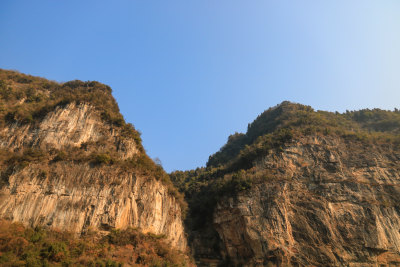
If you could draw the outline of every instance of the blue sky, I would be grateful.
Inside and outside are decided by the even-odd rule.
[[[311,105],[316,109],[340,111],[377,107],[387,109],[399,108],[400,90],[400,1],[337,0],[331,1],[304,0],[292,1],[243,1],[227,0],[153,1],[149,0],[103,1],[39,1],[1,0],[0,5],[0,68],[12,69],[58,81],[66,81],[74,79],[96,80],[110,85],[124,117],[141,131],[144,145],[150,156],[160,158],[166,171],[190,169],[205,165],[209,155],[217,151],[226,141],[230,133],[245,131],[248,124],[266,109],[285,100]]]

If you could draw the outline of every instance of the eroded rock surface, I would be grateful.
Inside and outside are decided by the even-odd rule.
[[[256,184],[248,191],[242,192],[235,197],[225,198],[218,203],[214,215],[214,225],[222,241],[222,255],[230,260],[230,265],[243,266],[400,266],[400,211],[399,154],[388,145],[367,145],[360,142],[346,142],[339,138],[315,136],[300,139],[285,147],[281,153],[271,153],[256,164],[257,168],[269,170],[272,175],[263,182]]]
[[[9,185],[1,190],[0,201],[0,217],[24,223],[31,226],[41,225],[48,226],[58,229],[71,231],[78,234],[91,229],[108,230],[114,228],[123,229],[129,227],[138,227],[144,232],[151,232],[157,234],[165,234],[173,246],[184,250],[186,245],[180,207],[161,182],[129,173],[110,167],[92,167],[87,164],[78,165],[69,163],[55,163],[48,168],[48,173],[44,174],[40,166],[32,165],[9,176]]]
[[[24,147],[38,147],[43,149],[60,148],[68,146],[73,146],[78,147],[82,144],[90,142],[95,142],[104,139],[110,140],[118,149],[122,158],[129,158],[138,152],[134,140],[124,138],[120,138],[120,133],[117,128],[110,125],[106,125],[101,119],[99,112],[92,106],[86,103],[77,104],[72,102],[64,107],[60,106],[53,111],[48,113],[37,125],[31,124],[22,125],[17,123],[5,126],[0,132],[0,147],[18,150]]]
[[[136,227],[145,232],[164,235],[174,248],[185,250],[186,242],[181,215],[181,208],[175,198],[170,194],[166,185],[151,176],[141,175],[131,170],[116,165],[96,164],[83,160],[62,160],[43,162],[31,162],[26,166],[17,166],[1,171],[2,185],[0,189],[0,217],[34,226],[40,225],[73,232],[79,234],[90,229],[105,231],[114,228]],[[122,137],[119,129],[103,122],[98,110],[88,104],[78,104],[72,103],[63,107],[59,107],[49,113],[39,123],[22,125],[17,123],[6,126],[1,132],[0,143],[2,148],[14,153],[31,147],[47,151],[53,149],[63,150],[68,147],[82,149],[82,145],[93,143],[92,147],[97,153],[102,151],[101,143],[114,147],[120,161],[129,158],[139,152],[133,139]]]

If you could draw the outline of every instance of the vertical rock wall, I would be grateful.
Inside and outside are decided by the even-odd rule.
[[[182,222],[180,206],[164,184],[153,177],[135,174],[136,172],[127,170],[114,165],[95,165],[88,162],[67,161],[53,162],[30,162],[27,167],[2,170],[1,175],[3,181],[0,190],[0,217],[24,223],[31,226],[40,225],[73,232],[79,234],[89,229],[106,230],[117,228],[138,227],[141,231],[165,235],[170,244],[179,249],[184,250],[186,246],[186,241]],[[36,124],[21,125],[17,124],[9,125],[2,129],[0,133],[0,146],[12,152],[17,152],[29,148],[36,148],[44,150],[59,149],[70,147],[79,147],[83,144],[90,142],[94,143],[102,140],[113,148],[121,160],[131,157],[139,152],[135,144],[134,140],[122,137],[118,129],[104,123],[101,119],[98,111],[88,104],[70,104],[64,107],[60,107],[46,115],[44,119]]]
[[[279,153],[273,153],[257,163],[259,168],[274,170],[279,174],[262,183],[253,185],[252,189],[230,198],[225,198],[218,203],[214,215],[214,225],[222,241],[222,254],[235,266],[376,266],[400,266],[400,179],[399,164],[400,156],[388,146],[366,145],[359,143],[346,143],[339,139],[315,137],[300,139]]]

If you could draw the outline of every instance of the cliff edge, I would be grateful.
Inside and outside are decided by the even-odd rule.
[[[43,226],[80,234],[90,230],[108,231],[114,229],[138,228],[141,232],[165,235],[168,242],[176,249],[185,250],[186,241],[182,219],[184,204],[180,195],[173,187],[166,173],[147,156],[141,144],[140,135],[131,124],[125,122],[111,93],[111,88],[97,82],[73,81],[61,84],[11,71],[0,70],[1,119],[0,138],[1,169],[0,194],[0,218],[21,222],[32,227]]]

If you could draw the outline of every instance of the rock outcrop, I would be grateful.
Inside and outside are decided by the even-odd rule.
[[[230,260],[231,265],[242,266],[400,266],[400,154],[392,149],[391,145],[367,145],[357,141],[347,142],[339,138],[314,136],[296,140],[279,153],[272,153],[255,164],[260,169],[266,169],[275,174],[265,178],[266,181],[252,186],[250,190],[241,192],[234,197],[227,197],[219,201],[214,212],[214,226],[222,241],[222,255]]]
[[[155,234],[164,234],[174,247],[184,250],[186,243],[181,215],[181,208],[174,198],[168,192],[167,188],[159,181],[117,169],[111,166],[94,167],[87,164],[76,164],[68,162],[52,163],[45,168],[40,164],[32,164],[22,170],[11,173],[8,177],[8,185],[2,188],[0,192],[0,217],[24,223],[31,226],[48,226],[57,229],[71,231],[79,234],[90,229],[109,230],[114,228],[123,229],[130,227],[138,228],[143,232],[151,232]]]
[[[182,209],[165,177],[157,176],[152,168],[163,174],[162,168],[155,165],[145,153],[141,146],[137,131],[132,126],[125,123],[112,96],[110,88],[97,82],[86,82],[76,81],[60,84],[8,71],[1,71],[2,78],[1,85],[7,93],[4,97],[8,97],[7,110],[0,112],[2,117],[0,133],[0,162],[2,167],[0,173],[0,218],[21,222],[32,227],[41,226],[72,232],[78,235],[89,230],[106,231],[113,229],[137,228],[144,233],[150,232],[159,235],[164,235],[172,247],[183,251],[187,248],[182,218]],[[101,109],[102,100],[107,106],[108,110]],[[96,101],[97,106],[84,99]]]
[[[91,105],[87,103],[75,104],[77,103],[71,103],[65,106],[59,106],[53,111],[49,113],[36,125],[31,124],[21,125],[18,123],[7,125],[0,131],[0,147],[16,151],[28,147],[34,147],[44,149],[60,149],[67,146],[71,146],[78,147],[85,143],[98,141],[104,139],[111,141],[115,145],[120,156],[124,159],[131,157],[138,152],[135,142],[131,139],[121,138],[121,134],[119,130],[111,125],[106,125],[101,119],[99,112]]]
[[[369,110],[369,109],[344,113],[319,111],[314,111],[311,107],[286,101],[260,114],[254,122],[250,123],[246,133],[236,133],[228,137],[228,141],[220,150],[210,157],[206,167],[184,172],[175,172],[170,175],[177,186],[185,193],[189,208],[188,229],[191,229],[188,239],[198,266],[400,266],[400,111]]]

